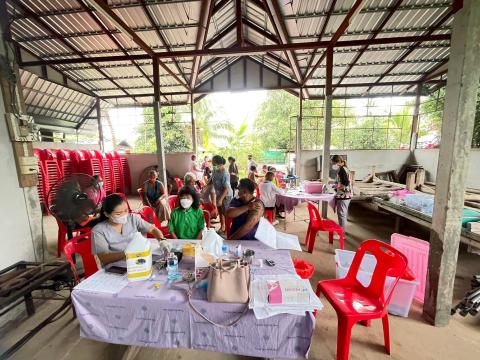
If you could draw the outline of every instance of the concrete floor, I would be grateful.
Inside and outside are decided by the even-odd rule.
[[[413,303],[409,318],[390,316],[392,346],[391,357],[385,354],[383,346],[383,335],[380,321],[374,321],[371,327],[356,326],[353,330],[350,353],[350,359],[472,359],[480,359],[480,316],[463,318],[458,315],[453,316],[449,326],[442,328],[436,328],[427,324],[421,317],[421,304]],[[15,354],[11,359],[67,359],[71,360],[94,359],[119,360],[127,347],[88,340],[79,337],[79,325],[70,312],[63,317],[46,327]],[[383,240],[389,239],[393,228],[393,218],[381,215],[363,206],[353,205],[350,212],[346,248],[353,251],[362,240],[373,238]],[[325,307],[318,315],[309,359],[334,359],[336,351],[337,321],[335,312],[324,298]],[[49,301],[39,305],[37,313],[29,318],[23,315],[0,328],[0,351],[12,344],[30,330],[59,305],[60,301]],[[311,283],[315,287],[319,279],[335,278],[334,249],[329,243],[324,233],[317,237],[314,254],[293,252],[293,257],[303,258],[315,264],[316,271]],[[193,359],[197,360],[240,359],[244,357],[193,350],[163,350],[143,348],[135,359]],[[455,284],[455,303],[469,288],[470,277],[474,273],[480,273],[480,257],[467,253],[463,245],[459,255],[458,269]],[[54,254],[56,250],[56,225],[51,218],[45,218],[45,232],[47,236],[49,253]],[[303,242],[307,227],[306,222],[289,223],[288,232],[297,234]],[[428,233],[411,224],[406,224],[403,233],[428,239]],[[130,201],[133,210],[140,205],[135,198]],[[306,208],[302,206],[297,213],[306,215]],[[283,225],[278,228],[283,231]]]

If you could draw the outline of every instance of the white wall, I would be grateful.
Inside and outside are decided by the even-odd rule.
[[[130,169],[132,184],[132,192],[136,194],[136,189],[147,179],[140,179],[142,173],[144,169],[157,164],[157,159],[156,154],[126,154],[126,156]],[[166,167],[172,176],[177,176],[182,178],[189,169],[192,153],[171,153],[165,155]]]
[[[438,160],[439,154],[439,149],[418,149],[414,151],[414,156],[416,163],[424,166],[426,170],[427,180],[430,181],[435,182],[436,177]],[[470,155],[469,168],[466,179],[466,187],[476,189],[480,189],[480,166],[477,165],[480,164],[480,149],[472,149]]]
[[[0,227],[2,234],[0,242],[0,269],[4,268],[20,260],[34,260],[34,250],[23,189],[19,187],[16,168],[13,153],[12,145],[10,141],[5,119],[5,110],[2,96],[0,95],[0,165],[0,177],[1,181],[0,192]]]
[[[401,169],[403,164],[407,163],[410,156],[410,150],[332,150],[331,154],[347,155],[347,160],[349,169],[355,172],[356,179],[361,179],[369,174],[372,166],[375,166],[376,172],[380,172],[394,170],[398,173]],[[309,151],[303,150],[301,157],[302,177],[306,179],[318,179],[318,173],[316,170],[316,158],[323,153],[320,151]]]

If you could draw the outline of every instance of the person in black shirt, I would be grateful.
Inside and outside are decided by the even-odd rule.
[[[339,155],[333,155],[331,161],[333,170],[337,171],[337,174],[335,182],[335,189],[336,193],[335,197],[336,201],[336,210],[338,218],[338,222],[344,231],[346,230],[347,221],[348,213],[348,209],[352,196],[350,178],[350,173],[345,160]]]

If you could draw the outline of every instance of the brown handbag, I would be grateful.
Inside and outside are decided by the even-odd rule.
[[[200,280],[193,285],[188,292],[188,300],[191,307],[198,315],[213,325],[225,328],[232,326],[240,320],[248,310],[248,306],[250,282],[250,267],[244,260],[226,260],[220,259],[210,265],[207,276],[208,280],[207,299],[210,302],[239,303],[245,303],[245,307],[239,317],[228,324],[218,324],[207,318],[206,316],[196,309],[192,302],[192,294]]]

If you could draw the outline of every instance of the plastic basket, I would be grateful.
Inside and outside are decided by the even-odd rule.
[[[299,259],[295,259],[293,260],[296,273],[303,279],[307,279],[307,280],[311,278],[313,274],[315,269],[314,265],[304,260]]]
[[[387,311],[391,314],[404,317],[408,317],[409,312],[414,295],[418,284],[418,280],[410,280],[400,279],[394,291]],[[344,278],[348,272],[349,269],[355,255],[355,252],[339,249],[335,249],[336,278]],[[373,272],[376,265],[376,258],[372,255],[366,254],[363,258],[357,276],[357,278],[362,285],[367,286],[370,284]],[[388,292],[394,280],[393,278],[387,276],[385,287],[385,292]]]

